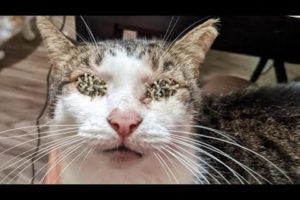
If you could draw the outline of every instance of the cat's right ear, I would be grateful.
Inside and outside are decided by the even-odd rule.
[[[219,22],[219,19],[210,19],[194,28],[177,41],[175,43],[171,48],[172,48],[174,53],[178,53],[177,54],[182,56],[185,60],[190,61],[196,62],[197,64],[196,66],[204,61],[206,54],[215,40],[218,35],[218,31],[216,27],[216,26]]]
[[[37,24],[37,26],[41,34],[41,36],[48,51],[50,60],[55,64],[59,64],[59,62],[63,62],[67,60],[70,50],[75,48],[75,45],[60,31],[58,29],[50,20],[49,17],[43,16],[38,16],[36,20]]]

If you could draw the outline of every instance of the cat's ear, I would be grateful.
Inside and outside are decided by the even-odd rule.
[[[219,24],[219,19],[210,19],[205,22],[191,30],[180,39],[176,41],[172,48],[178,55],[181,55],[189,60],[192,60],[197,62],[198,63],[202,63],[204,60],[206,54],[215,40],[218,35],[218,32],[216,26],[218,22]]]
[[[43,16],[38,16],[36,20],[37,26],[40,32],[45,45],[47,49],[49,54],[50,60],[55,62],[64,61],[69,56],[67,56],[70,49],[74,49],[75,45],[67,38],[65,36],[61,31],[59,31],[57,27],[50,21],[49,17]]]

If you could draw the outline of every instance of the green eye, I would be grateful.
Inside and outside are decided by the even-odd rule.
[[[78,91],[85,95],[93,97],[98,96],[103,96],[106,94],[107,88],[106,83],[101,79],[91,74],[85,73],[77,78],[76,85]]]
[[[179,87],[179,84],[173,79],[168,78],[166,79],[160,79],[154,82],[153,84],[149,85],[146,83],[147,88],[146,97],[151,99],[159,101],[163,99],[163,98],[167,98],[174,95]]]

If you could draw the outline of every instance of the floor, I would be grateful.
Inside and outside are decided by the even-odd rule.
[[[36,139],[35,121],[44,104],[46,92],[46,78],[49,67],[46,55],[46,51],[39,38],[30,43],[25,42],[21,36],[17,35],[1,47],[6,51],[7,56],[4,60],[0,61],[0,156],[0,183],[30,183],[31,169],[29,159],[33,149],[35,149]],[[258,57],[253,57],[211,50],[208,55],[206,61],[202,68],[202,78],[205,79],[215,75],[233,75],[249,79],[258,61]],[[258,84],[272,84],[276,83],[273,68],[270,67],[258,81]],[[286,65],[289,81],[300,76],[300,65],[290,64]],[[74,39],[74,18],[68,15],[66,26],[63,32]],[[36,162],[36,169],[42,169],[38,175],[37,180],[41,179],[45,173],[47,157],[45,156]],[[56,16],[54,22],[59,25],[62,17]],[[267,65],[272,66],[271,61]],[[27,126],[34,126],[32,127],[23,128]],[[10,131],[4,132],[6,130]]]

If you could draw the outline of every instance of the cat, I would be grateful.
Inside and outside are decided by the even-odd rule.
[[[25,40],[30,41],[34,40],[36,36],[33,30],[32,31],[32,26],[31,22],[34,18],[34,16],[0,16],[0,46],[14,36],[20,32],[22,32],[23,36],[24,36]],[[2,50],[0,50],[0,60],[4,58],[6,53]]]
[[[179,39],[171,43],[159,40],[136,39],[132,40],[110,40],[100,41],[96,44],[71,42],[45,17],[37,17],[37,25],[47,49],[52,68],[49,76],[48,101],[44,123],[49,123],[50,137],[60,146],[58,150],[64,170],[61,171],[61,183],[102,184],[194,184],[281,184],[300,183],[300,84],[295,83],[261,88],[249,87],[244,90],[222,95],[201,96],[200,65],[205,61],[205,56],[218,35],[217,25],[220,20],[210,19],[194,28]],[[69,131],[59,132],[67,127]]]

